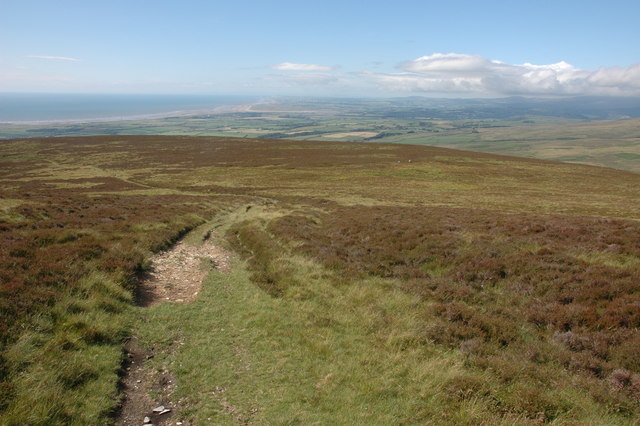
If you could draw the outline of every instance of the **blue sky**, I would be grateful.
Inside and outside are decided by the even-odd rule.
[[[214,94],[390,96],[404,95],[477,96],[602,94],[607,95],[640,95],[640,2],[615,0],[605,1],[388,1],[159,1],[66,1],[3,0],[0,6],[0,91],[108,93],[201,93]]]

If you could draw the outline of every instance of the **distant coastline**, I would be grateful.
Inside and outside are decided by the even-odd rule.
[[[181,117],[197,115],[214,115],[226,113],[250,111],[253,106],[265,103],[264,99],[256,97],[229,97],[174,95],[102,95],[0,94],[0,125],[7,126],[18,125],[29,126],[53,124],[57,125],[161,119],[171,117]]]
[[[181,110],[158,113],[141,114],[135,115],[117,116],[61,119],[37,120],[4,121],[0,120],[0,125],[36,125],[59,124],[71,124],[94,123],[124,121],[149,120],[173,117],[184,117],[200,115],[212,115],[237,112],[247,112],[251,111],[253,107],[263,103],[261,102],[248,104],[217,107],[213,109],[191,110]]]

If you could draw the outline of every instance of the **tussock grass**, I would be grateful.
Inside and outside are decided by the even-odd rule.
[[[565,372],[556,362],[523,362],[521,354],[529,352],[528,341],[543,352],[547,347],[528,332],[483,316],[478,326],[501,339],[507,333],[516,348],[501,356],[482,341],[457,349],[441,343],[429,331],[430,325],[440,324],[438,307],[406,288],[401,278],[345,274],[345,269],[328,268],[275,242],[258,219],[228,225],[227,236],[247,262],[236,260],[229,276],[212,271],[198,301],[189,306],[162,305],[140,313],[139,332],[148,346],[168,348],[152,361],[158,370],[170,369],[177,374],[178,388],[175,396],[186,408],[182,416],[197,423],[235,424],[239,422],[276,424],[303,423],[395,424],[399,423],[450,424],[536,424],[542,422],[631,424],[634,404],[618,395],[592,380]],[[271,284],[280,286],[276,295],[260,281],[264,268],[277,271]],[[483,352],[490,367],[479,367],[474,357]],[[305,235],[307,231],[294,221],[291,225]],[[593,386],[592,392],[578,391],[582,386]],[[609,398],[610,406],[597,398]]]
[[[153,336],[162,336],[171,341],[183,341],[176,354],[158,362],[158,368],[172,367],[178,376],[179,395],[191,409],[186,412],[197,423],[231,424],[244,420],[260,423],[316,422],[329,423],[338,419],[350,423],[394,423],[399,419],[412,420],[426,419],[426,414],[416,415],[417,403],[414,392],[426,392],[425,397],[434,397],[435,389],[429,390],[421,380],[461,360],[433,357],[430,364],[422,366],[421,377],[412,377],[412,365],[399,362],[424,358],[428,354],[415,350],[411,355],[401,355],[403,335],[401,330],[389,335],[380,329],[385,322],[383,309],[406,308],[409,296],[402,292],[388,294],[382,282],[371,282],[343,293],[321,277],[307,280],[307,284],[288,288],[286,294],[275,298],[252,283],[249,272],[237,263],[230,276],[213,273],[199,300],[191,307],[161,306],[148,313],[144,337],[149,344],[162,344]],[[292,259],[296,266],[288,265],[306,277],[323,274],[317,266],[303,259]],[[409,315],[396,321],[411,329],[415,324]],[[377,306],[384,299],[386,306]]]
[[[93,423],[106,420],[113,409],[117,399],[116,386],[120,369],[121,343],[128,331],[128,322],[126,314],[130,308],[131,296],[114,277],[99,273],[83,278],[77,293],[64,296],[49,312],[43,312],[31,319],[31,325],[5,353],[5,357],[10,380],[12,397],[1,418],[4,424],[38,424]]]
[[[496,413],[509,413],[547,422],[593,415],[592,406],[603,404],[601,415],[629,415],[639,409],[634,386],[630,354],[636,344],[637,320],[636,309],[638,265],[634,262],[611,262],[610,258],[636,259],[640,257],[633,242],[638,223],[587,218],[541,217],[458,210],[446,208],[362,207],[340,208],[314,219],[291,215],[274,222],[270,228],[275,235],[298,242],[297,249],[321,260],[325,267],[353,280],[361,280],[373,276],[399,280],[407,291],[420,297],[422,310],[420,325],[424,342],[450,348],[463,355],[470,373],[483,371],[483,387],[476,379],[466,378],[450,383],[450,390],[461,399],[481,393]],[[611,376],[625,370],[629,377],[616,389],[610,388]],[[593,253],[586,265],[582,256],[570,256],[575,251]],[[575,388],[582,389],[584,397],[576,398]],[[567,388],[559,383],[572,383]]]

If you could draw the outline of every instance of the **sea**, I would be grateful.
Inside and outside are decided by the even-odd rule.
[[[184,95],[115,94],[46,94],[24,93],[0,93],[0,123],[9,124],[25,124],[91,122],[157,118],[178,115],[189,115],[203,113],[213,113],[238,110],[246,106],[260,102],[261,98],[246,96]]]

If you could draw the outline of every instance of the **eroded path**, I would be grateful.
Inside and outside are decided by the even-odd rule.
[[[163,302],[186,303],[195,300],[201,288],[204,279],[212,268],[226,273],[229,268],[230,253],[213,242],[208,231],[199,241],[193,241],[194,234],[187,235],[166,251],[160,252],[151,258],[151,266],[148,272],[139,282],[137,298],[138,304],[143,307],[149,307]],[[182,424],[179,415],[179,403],[173,400],[172,395],[176,382],[170,371],[159,371],[148,367],[145,362],[154,356],[153,350],[145,349],[134,336],[126,345],[127,360],[126,375],[122,381],[125,400],[116,423],[120,425],[157,425]]]
[[[226,273],[229,267],[229,254],[225,250],[218,246],[209,238],[200,244],[187,243],[184,238],[168,250],[157,254],[151,260],[151,267],[149,271],[139,284],[138,291],[138,302],[140,306],[150,306],[165,301],[182,303],[195,300],[201,287],[203,279],[212,267]]]

